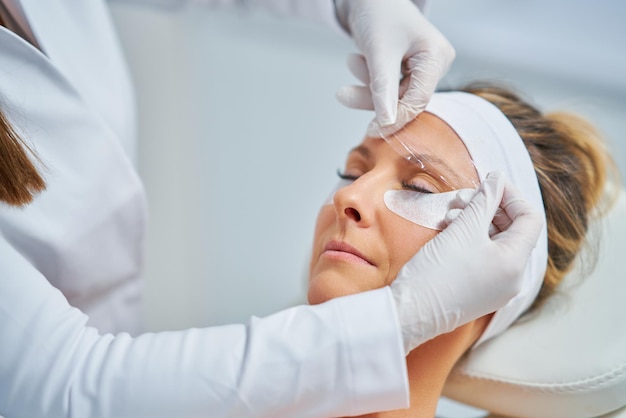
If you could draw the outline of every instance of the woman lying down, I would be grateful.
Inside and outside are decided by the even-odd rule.
[[[447,209],[467,199],[489,172],[500,171],[532,206],[545,215],[546,224],[524,273],[523,290],[508,305],[493,314],[485,316],[423,344],[408,354],[407,361],[411,404],[409,409],[381,412],[367,417],[433,417],[446,379],[453,366],[466,351],[504,331],[522,314],[549,297],[572,266],[572,262],[583,245],[588,225],[604,200],[606,178],[617,173],[605,146],[592,128],[580,118],[566,114],[544,115],[512,93],[502,88],[485,85],[472,85],[463,91],[436,93],[426,110],[399,132],[383,137],[367,137],[349,152],[336,191],[319,211],[311,256],[308,295],[309,304],[317,304],[339,296],[370,290],[388,285],[411,256],[445,227]],[[499,222],[506,222],[506,216],[497,215],[492,226],[496,230]]]

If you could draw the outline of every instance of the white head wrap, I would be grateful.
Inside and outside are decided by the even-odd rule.
[[[528,151],[516,130],[504,114],[493,104],[475,95],[462,92],[446,92],[434,94],[425,111],[437,116],[449,125],[463,141],[471,157],[478,172],[479,180],[483,180],[489,172],[497,170],[505,173],[524,199],[540,213],[546,215],[537,178]],[[506,305],[495,313],[486,329],[474,347],[506,330],[532,303],[536,297],[543,281],[547,264],[547,230],[545,221],[537,244],[532,252],[524,273],[522,291]]]

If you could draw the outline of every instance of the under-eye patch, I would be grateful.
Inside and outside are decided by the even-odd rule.
[[[449,210],[454,208],[453,203],[457,199],[458,190],[441,193],[425,193],[409,190],[390,190],[384,193],[384,202],[387,208],[394,213],[415,224],[434,230],[442,230],[447,226],[446,215]]]

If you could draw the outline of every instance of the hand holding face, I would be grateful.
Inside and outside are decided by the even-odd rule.
[[[502,307],[521,290],[523,273],[531,252],[537,242],[543,223],[543,218],[528,204],[518,197],[517,193],[501,174],[494,173],[488,176],[470,202],[448,227],[424,246],[402,269],[391,287],[397,306],[407,353],[420,344],[438,335],[449,332],[461,325],[497,310]],[[489,230],[498,207],[502,207],[506,215],[498,226],[505,230],[490,236]]]

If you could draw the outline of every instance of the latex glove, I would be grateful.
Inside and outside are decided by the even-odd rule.
[[[423,16],[418,7],[409,0],[336,0],[337,19],[351,35],[363,55],[353,55],[349,57],[348,66],[357,78],[367,86],[348,86],[338,90],[337,99],[346,106],[376,111],[376,117],[368,130],[368,134],[389,133],[394,132],[416,117],[426,106],[439,81],[447,71],[455,56],[454,49],[445,37]]]
[[[450,204],[450,208],[444,220],[446,227],[457,218],[465,207],[471,202],[478,190],[466,189],[461,189]],[[496,211],[493,221],[489,226],[489,236],[492,237],[496,234],[507,229],[511,225],[512,221],[504,208],[500,207]],[[511,197],[515,192],[513,188],[509,187],[504,189],[503,201],[507,202],[506,206],[515,204],[519,201],[523,201],[523,199]]]
[[[523,273],[531,252],[537,242],[544,218],[518,196],[516,191],[506,181],[502,174],[493,173],[488,176],[467,206],[450,225],[429,242],[402,268],[391,288],[397,306],[405,347],[407,353],[424,342],[438,335],[452,331],[461,325],[495,311],[503,306],[521,290]],[[505,220],[498,226],[505,229],[490,237],[488,231],[499,205],[506,214]]]

